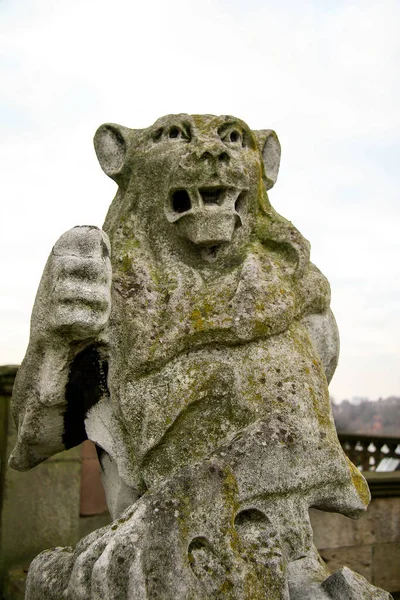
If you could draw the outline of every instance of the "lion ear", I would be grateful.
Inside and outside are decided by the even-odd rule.
[[[115,124],[106,123],[100,126],[97,130],[94,137],[94,145],[97,157],[101,167],[106,174],[120,185],[124,182],[126,171],[126,160],[129,141],[129,136],[130,130],[122,126]]]
[[[274,130],[256,130],[254,133],[258,143],[259,149],[262,155],[264,166],[266,189],[268,190],[272,188],[276,182],[278,176],[281,154],[281,148],[279,140]]]

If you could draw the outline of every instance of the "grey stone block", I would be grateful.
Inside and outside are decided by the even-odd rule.
[[[370,584],[360,575],[353,572],[345,566],[330,576],[327,580],[323,582],[322,587],[329,594],[332,599],[343,600],[393,600],[389,593],[381,589],[375,587]]]

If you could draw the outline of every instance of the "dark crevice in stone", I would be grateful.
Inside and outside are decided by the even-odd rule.
[[[84,420],[89,409],[93,406],[102,398],[109,395],[107,384],[108,362],[102,357],[99,346],[91,345],[76,356],[71,365],[66,391],[67,408],[64,414],[64,425],[63,442],[66,448],[71,448],[83,442],[87,437]]]
[[[108,258],[109,256],[109,251],[106,244],[102,238],[101,240],[102,258]]]
[[[106,455],[107,454],[105,450],[100,446],[97,444],[95,444],[95,447],[98,460],[101,467],[103,470],[102,463],[102,457]]]
[[[265,514],[257,509],[253,508],[247,509],[242,511],[238,513],[235,519],[235,527],[239,527],[244,526],[250,523],[263,523],[267,521],[267,518]]]
[[[229,153],[224,152],[219,155],[219,161],[224,163],[228,163],[230,162],[230,158],[228,154]]]
[[[160,141],[161,138],[163,133],[163,128],[159,128],[158,130],[154,132],[152,138],[154,139],[152,140],[156,142]]]
[[[215,187],[211,188],[200,188],[199,191],[200,195],[204,204],[212,204],[221,205],[223,201],[224,197],[224,193],[227,189],[220,187]]]
[[[179,213],[183,213],[188,211],[191,207],[191,201],[188,192],[185,190],[176,190],[172,195],[172,207],[175,212]]]
[[[176,127],[172,127],[169,132],[169,137],[171,138],[175,138],[179,137],[180,132],[178,128]]]
[[[218,255],[218,253],[221,247],[221,244],[212,246],[209,247],[205,247],[201,249],[201,254],[204,259],[210,262],[212,262],[216,260]]]
[[[240,213],[244,207],[246,196],[247,195],[246,192],[241,192],[238,197],[235,203],[235,208],[236,212]]]
[[[209,160],[207,161],[213,160],[213,156],[210,152],[207,151],[203,152],[199,159],[203,161]]]
[[[207,539],[203,537],[195,537],[190,543],[188,549],[188,553],[190,553],[194,551],[195,550],[200,550],[204,548],[210,548],[210,545]]]

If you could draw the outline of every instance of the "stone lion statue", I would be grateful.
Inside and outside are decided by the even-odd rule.
[[[344,455],[336,435],[327,388],[338,361],[339,337],[330,305],[329,282],[309,260],[310,246],[296,228],[273,209],[266,194],[277,180],[281,145],[272,130],[253,131],[241,120],[228,116],[178,114],[164,117],[147,129],[135,130],[112,124],[102,125],[95,134],[95,149],[102,169],[119,185],[102,230],[87,226],[72,228],[57,241],[47,262],[34,305],[29,346],[15,384],[13,406],[19,434],[10,464],[16,469],[27,470],[58,452],[91,438],[98,449],[102,478],[113,523],[81,540],[77,547],[48,551],[38,556],[29,569],[27,599],[130,599],[259,599],[390,598],[347,568],[329,576],[313,545],[308,510],[310,506],[358,518],[370,502],[366,481]]]

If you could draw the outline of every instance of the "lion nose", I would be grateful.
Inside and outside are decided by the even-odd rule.
[[[205,161],[216,161],[228,164],[230,161],[230,157],[228,153],[225,148],[221,148],[220,144],[214,143],[216,144],[207,144],[202,150],[199,155],[200,160]]]

